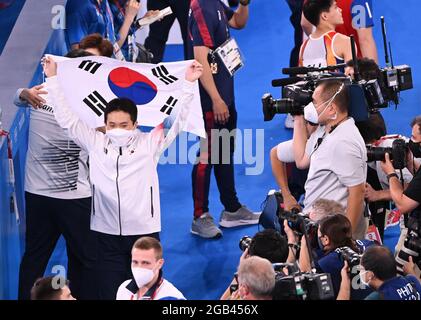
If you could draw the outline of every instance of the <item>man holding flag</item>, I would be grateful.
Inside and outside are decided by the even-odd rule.
[[[160,155],[186,126],[190,107],[197,85],[196,80],[202,75],[203,67],[195,60],[187,69],[180,99],[180,108],[175,121],[165,138],[163,125],[156,126],[149,134],[137,130],[137,106],[132,100],[125,98],[116,98],[107,103],[103,114],[106,127],[106,135],[96,131],[78,117],[68,106],[57,76],[57,63],[49,56],[44,61],[44,71],[47,77],[47,89],[54,102],[54,114],[59,125],[67,130],[70,137],[89,153],[90,165],[89,169],[92,191],[91,229],[96,232],[98,239],[98,268],[99,298],[104,299],[115,299],[118,287],[122,282],[131,277],[131,249],[135,241],[142,236],[150,236],[159,240],[159,234],[161,230],[160,215],[159,188],[157,166]]]

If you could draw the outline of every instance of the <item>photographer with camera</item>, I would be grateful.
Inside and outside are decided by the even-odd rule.
[[[408,145],[409,150],[407,154],[407,168],[414,176],[414,177],[406,190],[404,191],[396,173],[388,152],[385,156],[385,161],[380,165],[387,176],[390,186],[390,191],[392,199],[401,213],[408,213],[414,211],[421,211],[421,180],[420,163],[414,160],[414,158],[421,158],[421,116],[417,116],[411,123],[412,131],[411,139]]]
[[[298,159],[297,163],[300,169],[303,169],[298,171],[306,173],[302,185],[293,170],[292,175],[287,169],[286,164],[296,161],[294,160],[293,139],[282,142],[271,149],[270,156],[273,175],[280,189],[283,199],[284,209],[289,211],[293,208],[300,208],[297,200],[301,194],[297,194],[293,188],[297,190],[304,189],[305,180],[308,172],[303,170],[308,168],[308,162],[304,160]],[[356,125],[366,143],[370,143],[385,135],[386,131],[382,115],[378,112],[370,112],[370,120],[362,122],[357,122]],[[359,72],[361,78],[367,81],[381,78],[381,72],[374,60],[364,58],[358,60]],[[306,127],[308,139],[306,146],[306,155],[310,155],[319,135],[322,135],[316,126],[306,120]],[[373,128],[372,124],[373,118],[378,119],[384,129],[380,135],[377,130],[372,133]],[[353,66],[353,60],[347,62],[347,67],[345,71],[352,76],[354,75]],[[365,139],[367,135],[369,138]]]
[[[367,181],[365,191],[365,198],[369,205],[372,221],[378,229],[381,239],[383,239],[385,226],[385,218],[387,213],[388,224],[395,224],[399,222],[400,213],[399,210],[390,211],[390,202],[392,200],[389,188],[389,182],[387,177],[381,167],[381,161],[376,160],[384,160],[384,155],[387,151],[396,150],[392,152],[401,154],[400,158],[405,158],[407,148],[398,148],[400,141],[404,142],[410,139],[400,135],[386,135],[386,129],[384,121],[379,112],[370,114],[368,121],[358,122],[356,124],[367,146],[368,152],[368,164]],[[402,173],[398,170],[395,171],[401,182],[403,178],[405,188],[412,179],[412,175],[407,168],[403,168]],[[401,233],[406,236],[406,231],[401,222]]]
[[[319,83],[312,96],[313,101],[304,108],[304,116],[295,116],[293,141],[294,157],[298,167],[304,168],[309,166],[310,168],[305,187],[304,213],[308,213],[313,203],[318,199],[322,198],[336,201],[346,207],[346,214],[352,225],[352,232],[355,239],[363,239],[367,229],[367,221],[364,215],[364,195],[367,167],[366,161],[367,157],[365,144],[357,128],[353,119],[349,117],[348,110],[350,102],[349,93],[343,81],[335,80],[324,80]],[[316,132],[318,139],[310,155],[307,155],[305,151],[307,140],[305,121],[320,124]]]
[[[352,260],[361,253],[368,247],[375,243],[368,240],[353,240],[351,224],[348,218],[342,215],[338,214],[337,215],[329,216],[322,219],[319,224],[318,235],[319,250],[317,254],[318,256],[313,265],[318,273],[329,273],[331,277],[334,293],[336,298],[340,288],[341,278],[341,270],[346,260]],[[301,248],[299,256],[299,264],[301,271],[308,272],[312,270],[312,267],[308,253],[307,245],[304,236],[301,241]],[[352,295],[354,299],[361,299],[368,295],[369,291],[362,289],[357,290],[352,290]],[[288,237],[289,242],[294,240],[289,236]],[[355,273],[357,271],[352,268],[351,272]],[[287,230],[288,234],[291,234],[291,230]],[[289,227],[285,224],[286,230]]]
[[[272,263],[282,263],[286,262],[289,254],[289,249],[287,239],[284,237],[277,231],[273,229],[266,229],[257,233],[251,238],[247,236],[243,237],[240,241],[239,246],[243,253],[240,259],[240,265],[242,260],[253,256],[257,256],[268,260]],[[232,299],[232,295],[238,288],[237,275],[232,281],[230,286],[221,297],[221,300],[225,300]]]
[[[388,248],[380,246],[374,246],[367,249],[361,258],[360,276],[361,282],[374,290],[365,300],[421,300],[421,285],[418,279],[412,275],[406,276],[397,276],[397,269],[395,260],[393,255]],[[348,267],[346,264],[342,270],[342,281],[340,293],[338,295],[338,300],[349,300],[350,296],[351,280],[348,274]]]
[[[253,256],[249,258],[241,260],[238,269],[238,281],[239,285],[237,293],[233,295],[232,299],[249,300],[272,300],[272,293],[275,286],[275,272],[270,262],[266,259],[257,256]]]
[[[387,177],[390,185],[390,195],[397,208],[401,214],[405,214],[409,213],[409,218],[405,221],[405,225],[408,229],[407,234],[402,232],[397,248],[403,239],[403,244],[402,249],[396,252],[396,258],[398,265],[398,269],[401,273],[405,261],[409,261],[409,257],[413,257],[416,267],[416,274],[420,274],[420,266],[421,240],[420,228],[421,218],[421,176],[420,163],[414,159],[421,157],[421,116],[417,116],[411,123],[412,131],[411,139],[408,144],[408,150],[406,156],[406,160],[407,168],[414,176],[405,191],[402,186],[395,171],[394,165],[396,160],[391,161],[389,153],[385,153],[385,161],[380,164]]]

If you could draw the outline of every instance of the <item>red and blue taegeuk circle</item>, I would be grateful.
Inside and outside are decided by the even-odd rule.
[[[143,105],[147,104],[153,100],[157,94],[158,91],[156,85],[152,82],[145,76],[131,69],[124,67],[119,67],[112,70],[108,77],[108,83],[111,90],[118,98],[127,98],[133,101],[137,105]]]

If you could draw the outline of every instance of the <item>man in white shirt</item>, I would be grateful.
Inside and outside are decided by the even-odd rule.
[[[346,214],[351,222],[355,239],[363,239],[365,235],[368,224],[363,214],[364,210],[364,196],[367,167],[367,153],[365,144],[352,118],[348,116],[349,97],[347,89],[343,82],[335,80],[322,81],[313,94],[313,102],[304,108],[304,116],[295,116],[293,141],[294,157],[299,168],[305,168],[309,166],[309,172],[305,187],[306,192],[304,206],[304,213],[308,212],[315,201],[322,198],[339,202],[346,208]],[[305,152],[307,137],[304,118],[309,122],[321,124],[318,130],[323,130],[323,134],[317,141],[310,155]]]
[[[123,282],[118,289],[117,293],[116,300],[185,300],[183,294],[173,285],[163,277],[162,267],[164,263],[163,252],[160,242],[154,238],[150,237],[142,237],[135,242],[131,253],[132,257],[131,266],[132,274],[132,278]]]
[[[159,191],[157,168],[159,157],[183,129],[187,119],[190,104],[194,95],[195,82],[202,75],[203,67],[195,61],[187,69],[181,101],[181,108],[166,138],[162,124],[153,129],[150,134],[137,130],[137,106],[129,99],[115,99],[109,102],[104,112],[106,135],[91,128],[74,114],[68,106],[57,79],[57,64],[50,58],[45,58],[44,63],[44,71],[47,77],[47,89],[54,102],[54,114],[60,126],[67,129],[69,135],[80,147],[88,152],[90,165],[89,169],[92,192],[91,230],[95,231],[98,239],[98,266],[97,270],[99,297],[103,299],[114,299],[119,285],[130,276],[130,254],[134,242],[141,236],[150,236],[158,239],[161,229]]]

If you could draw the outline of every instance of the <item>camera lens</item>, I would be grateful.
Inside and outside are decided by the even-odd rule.
[[[252,238],[248,236],[244,236],[243,239],[242,237],[239,243],[239,248],[242,250],[240,251],[245,251],[248,247],[249,249],[250,244],[252,240]]]

